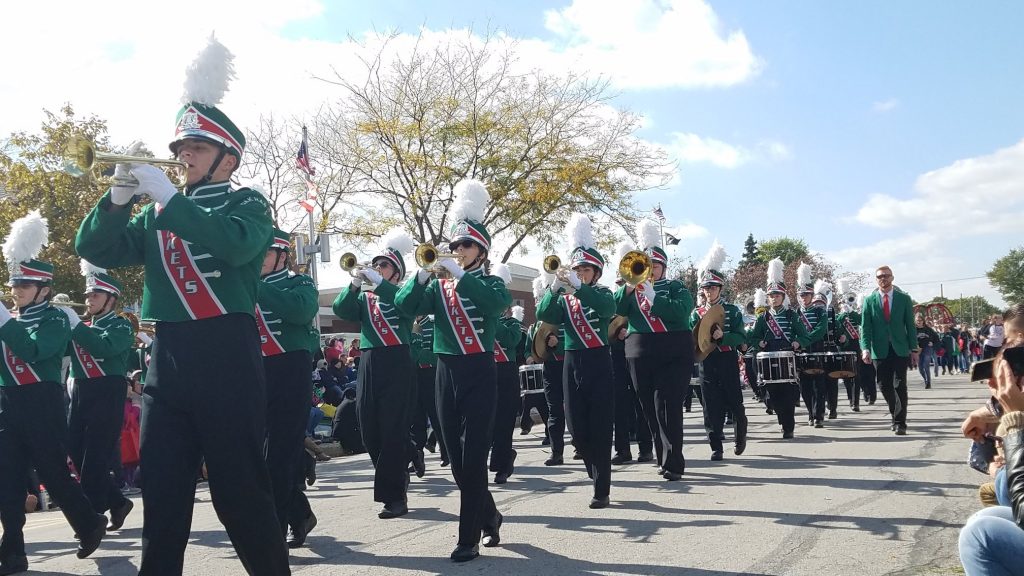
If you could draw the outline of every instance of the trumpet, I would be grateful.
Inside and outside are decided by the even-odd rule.
[[[52,305],[65,307],[78,308],[88,308],[88,304],[84,303],[71,302],[69,296],[62,293],[57,293],[51,301]]]
[[[652,262],[649,255],[644,252],[636,250],[632,250],[623,255],[618,266],[618,273],[620,278],[628,285],[635,287],[647,281],[650,277],[652,270]]]
[[[567,275],[569,270],[568,266],[563,266],[558,255],[547,255],[542,262],[542,268],[546,273],[554,275],[557,279],[565,284],[568,284],[568,279]]]
[[[414,255],[416,263],[420,268],[433,270],[436,277],[443,278],[449,277],[447,271],[438,265],[439,261],[443,259],[450,258],[454,259],[461,264],[462,255],[454,253],[445,253],[441,252],[434,246],[428,243],[421,243],[415,250]]]
[[[357,274],[362,269],[373,267],[370,262],[364,262],[360,263],[354,253],[347,252],[342,254],[339,260],[339,265],[341,269],[352,274]]]
[[[112,164],[121,163],[144,164],[176,169],[176,178],[171,178],[179,188],[186,186],[188,175],[188,164],[177,160],[171,160],[98,152],[93,143],[82,137],[71,137],[67,143],[64,153],[64,169],[66,173],[77,177],[86,176],[97,164]],[[138,187],[138,180],[130,176],[126,178],[117,177],[111,178],[111,183],[117,186]]]

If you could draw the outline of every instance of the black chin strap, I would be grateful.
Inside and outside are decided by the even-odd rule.
[[[191,188],[193,188],[204,185],[210,182],[219,165],[227,153],[227,148],[222,142],[219,147],[218,155],[211,165],[206,175]]]

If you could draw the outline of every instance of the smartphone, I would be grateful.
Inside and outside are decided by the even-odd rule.
[[[987,382],[993,375],[994,357],[986,360],[976,362],[971,365],[970,374],[970,382],[976,382],[980,381]]]

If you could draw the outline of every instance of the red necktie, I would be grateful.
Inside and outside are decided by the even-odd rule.
[[[883,307],[883,311],[884,317],[887,322],[890,321],[890,306],[888,294],[884,294]]]

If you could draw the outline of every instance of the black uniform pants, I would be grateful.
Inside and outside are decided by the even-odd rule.
[[[90,533],[100,520],[79,485],[72,481],[67,464],[67,425],[62,387],[52,381],[19,386],[0,387],[0,524],[4,530],[0,544],[0,561],[26,555],[24,539],[26,484],[30,469],[34,469],[76,534]]]
[[[774,410],[777,417],[777,421],[781,425],[784,432],[793,432],[795,427],[795,408],[799,401],[800,387],[795,383],[770,383],[765,385],[770,402],[768,406]]]
[[[682,352],[678,355],[643,356],[628,359],[633,380],[637,386],[637,392],[653,441],[659,465],[667,471],[683,475],[685,469],[685,460],[682,453],[683,435],[683,398],[690,379],[693,360],[692,353],[686,354]],[[692,351],[692,342],[688,348]]]
[[[459,545],[478,545],[483,527],[493,528],[498,517],[494,502],[488,489],[487,458],[491,446],[497,391],[495,362],[491,351],[468,355],[438,355],[436,390],[437,403],[442,435],[447,448],[454,478],[460,489]]]
[[[897,356],[890,344],[889,355],[883,359],[874,361],[879,387],[888,405],[893,424],[905,428],[908,402],[907,381],[906,376],[909,364],[909,358]]]
[[[70,396],[70,408],[68,418],[68,452],[79,474],[80,483],[95,512],[101,513],[122,507],[127,501],[110,473],[116,463],[120,469],[120,436],[123,423],[127,385],[125,376],[105,376],[96,378],[76,378]]]
[[[406,502],[409,479],[408,468],[413,447],[410,435],[409,417],[414,403],[412,361],[408,345],[363,349],[357,379],[357,410],[363,443],[375,467],[374,486],[374,501],[383,503]]]
[[[309,403],[312,396],[311,352],[300,350],[263,358],[267,386],[266,425],[266,462],[271,481],[276,512],[282,536],[286,534],[289,512],[296,494],[301,494],[301,474],[304,437],[309,420]]]
[[[857,380],[865,397],[868,402],[875,402],[877,398],[876,371],[874,363],[865,364],[858,356],[857,365]]]
[[[140,465],[145,474],[143,542],[140,575],[181,575],[185,548],[189,539],[196,486],[196,472],[205,460],[213,505],[247,573],[272,576],[290,574],[287,549],[279,528],[264,453],[266,408],[266,385],[258,333],[253,316],[246,314],[230,314],[197,321],[157,323],[149,370],[143,392]]]
[[[583,457],[584,463],[593,481],[595,498],[606,498],[610,493],[611,458],[614,406],[614,398],[611,359],[609,346],[580,350],[566,350],[563,373],[567,422],[574,446]],[[678,407],[681,415],[681,395]]]
[[[800,375],[800,389],[806,409],[811,420],[820,420],[824,419],[826,400],[825,375],[821,374],[813,375],[802,373]]]
[[[826,402],[829,411],[833,412],[837,410],[838,400],[838,379],[829,376],[826,374],[822,376],[825,384]]]
[[[651,429],[646,418],[636,389],[633,383],[629,365],[623,347],[612,347],[612,362],[614,377],[614,402],[615,410],[614,441],[615,453],[623,455],[631,455],[630,433],[635,430],[637,443],[640,454],[653,452],[653,441]]]
[[[530,393],[522,394],[520,424],[521,429],[525,431],[531,429],[533,425],[531,410],[536,408],[541,419],[544,424],[546,435],[547,429],[547,424],[549,417],[549,412],[547,400],[544,393]]]
[[[521,402],[518,375],[518,368],[514,362],[496,363],[497,385],[497,396],[492,443],[490,458],[490,471],[495,472],[502,472],[511,475],[516,453],[512,446],[513,442],[512,436],[516,425],[516,421]]]
[[[305,494],[305,487],[306,471],[311,468],[315,468],[316,463],[314,456],[304,449],[300,456],[300,464],[296,470],[295,485],[296,490],[293,496],[290,507],[288,512],[287,523],[293,534],[297,534],[300,530],[304,528],[306,521],[313,513],[308,500]]]
[[[433,366],[421,367],[416,368],[416,377],[417,385],[415,391],[418,409],[414,411],[412,426],[414,443],[417,450],[422,450],[427,440],[426,426],[428,421],[437,440],[442,460],[448,460],[446,448],[440,430],[435,396],[436,376],[436,368]]]
[[[733,351],[726,352],[715,350],[703,362],[703,379],[701,385],[703,397],[705,426],[712,451],[717,452],[723,451],[723,432],[726,413],[731,414],[735,425],[734,437],[736,441],[747,436],[748,421],[744,408],[737,353]]]
[[[551,444],[551,453],[553,457],[562,457],[564,449],[564,437],[566,426],[566,421],[563,380],[564,360],[550,359],[544,362],[543,373],[544,395],[547,401],[548,408],[547,431]]]

